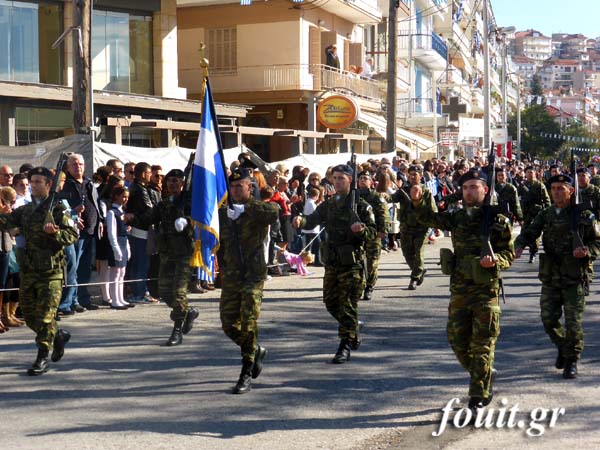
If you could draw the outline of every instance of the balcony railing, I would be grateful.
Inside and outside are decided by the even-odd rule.
[[[447,60],[448,54],[448,49],[446,43],[437,34],[433,32],[426,34],[404,34],[406,31],[402,31],[398,38],[398,47],[401,49],[408,49],[411,44],[413,50],[433,50],[445,60]]]
[[[355,73],[343,70],[336,69],[323,65],[294,64],[252,66],[238,67],[234,73],[223,74],[213,73],[212,78],[213,90],[220,93],[229,92],[261,91],[300,90],[314,90],[318,91],[336,88],[346,88],[352,90],[358,96],[377,101],[381,101],[378,82],[368,78],[362,77]]]
[[[399,98],[397,105],[397,115],[401,117],[423,116],[432,115],[433,113],[433,98],[426,98],[420,97],[418,98]],[[441,114],[441,106],[438,102],[437,107],[437,114]]]

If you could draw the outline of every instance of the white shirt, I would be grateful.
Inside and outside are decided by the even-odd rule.
[[[307,198],[305,202],[304,208],[303,211],[304,216],[307,216],[311,214],[316,210],[317,206],[316,202],[313,200],[309,198]],[[320,225],[318,225],[314,228],[309,230],[304,230],[304,233],[315,233],[315,234],[320,232]]]

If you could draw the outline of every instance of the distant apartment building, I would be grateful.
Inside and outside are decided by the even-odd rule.
[[[516,32],[513,41],[513,54],[519,56],[525,56],[535,61],[539,66],[546,60],[552,57],[553,49],[552,38],[545,36],[538,31],[530,29],[525,31]]]
[[[94,92],[94,125],[100,128],[99,140],[147,146],[165,146],[174,144],[186,131],[190,122],[199,122],[200,104],[186,100],[186,90],[179,85],[177,66],[177,17],[175,0],[94,0],[93,5],[91,36],[91,76]],[[0,5],[0,34],[5,45],[0,50],[0,144],[9,145],[29,144],[73,134],[71,105],[73,78],[73,39],[71,34],[54,50],[52,45],[62,33],[73,25],[73,1],[11,1],[1,0]],[[246,107],[220,105],[216,107],[223,116],[242,117],[246,115]],[[177,129],[178,122],[185,125]]]
[[[546,104],[547,108],[555,108],[549,111],[555,120],[563,127],[573,121],[582,125],[589,131],[597,130],[599,125],[598,113],[600,109],[600,104],[597,98],[590,94],[562,95],[558,92],[550,92],[546,98]]]
[[[545,90],[556,90],[560,89],[564,91],[573,90],[574,88],[574,76],[576,72],[582,70],[581,62],[577,60],[557,59],[553,59],[546,62],[540,70],[540,76],[542,85]]]
[[[526,56],[511,56],[512,65],[516,68],[515,69],[521,77],[523,81],[523,87],[526,89],[531,89],[532,80],[534,75],[537,73],[538,69],[537,63],[532,59]]]

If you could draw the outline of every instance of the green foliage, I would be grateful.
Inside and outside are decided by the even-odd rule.
[[[540,76],[538,74],[534,74],[536,75],[533,75],[532,80],[531,95],[536,96],[542,96],[544,95],[543,88],[541,84]]]
[[[540,137],[541,133],[545,133],[560,134],[560,127],[551,117],[543,105],[533,104],[521,111],[521,151],[522,155],[528,154],[533,158],[554,158],[560,146],[561,142],[556,140]],[[517,130],[517,119],[516,114],[510,116],[508,125],[509,133],[516,142]]]

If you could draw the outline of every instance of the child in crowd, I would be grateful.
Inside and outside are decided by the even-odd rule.
[[[134,306],[124,300],[123,291],[123,284],[127,263],[131,255],[129,244],[127,237],[128,233],[128,226],[124,220],[124,206],[127,202],[129,197],[129,191],[125,188],[117,185],[113,190],[111,196],[112,204],[107,213],[106,220],[108,239],[112,250],[109,255],[109,273],[111,304],[111,309],[123,310]]]

